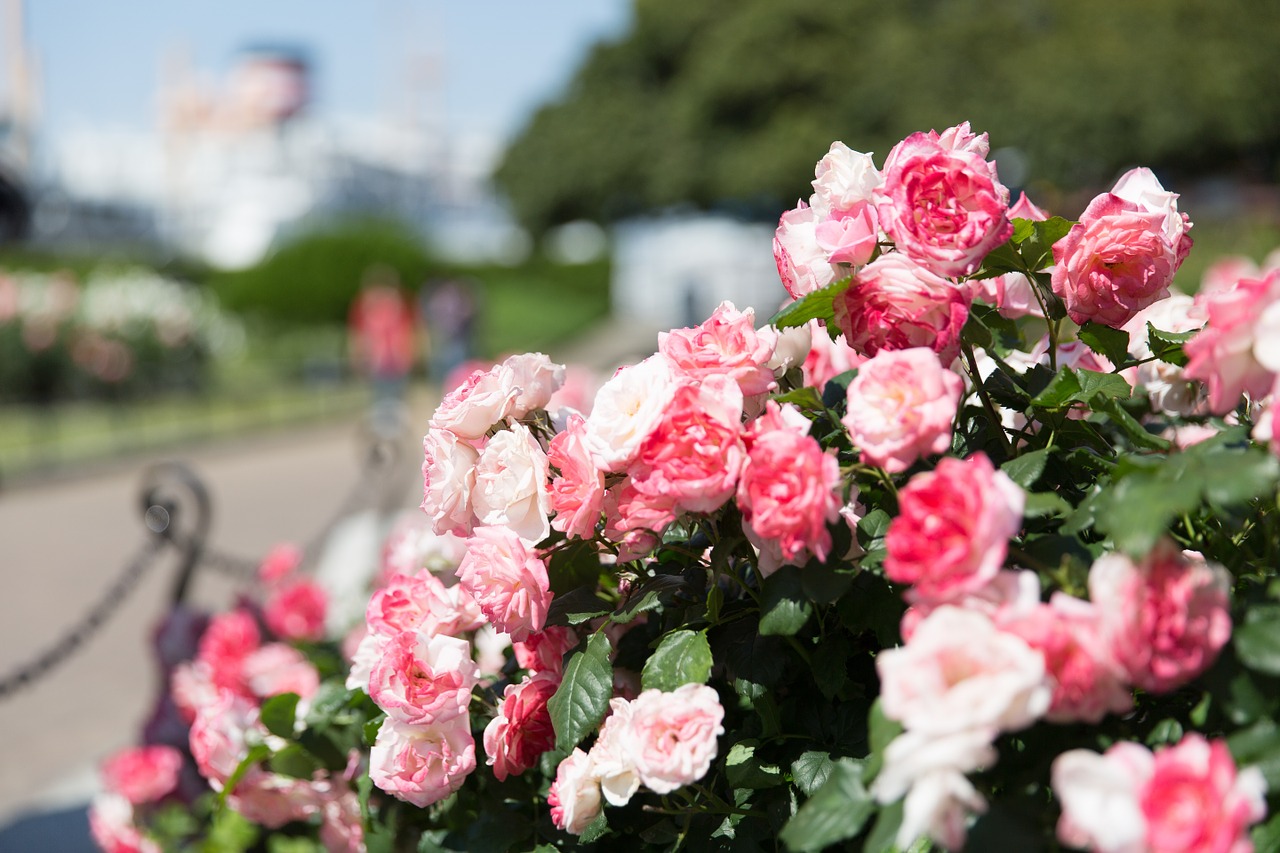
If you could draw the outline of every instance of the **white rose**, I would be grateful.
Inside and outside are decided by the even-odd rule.
[[[498,365],[487,371],[476,371],[461,385],[446,395],[433,415],[429,425],[433,429],[447,429],[463,439],[479,440],[496,424],[502,421],[509,415],[520,391],[516,384],[515,374],[509,366]]]
[[[838,213],[849,209],[858,203],[870,201],[875,190],[883,185],[883,177],[875,166],[871,155],[851,150],[841,142],[837,141],[832,143],[828,153],[817,163],[813,182],[814,192],[811,202],[820,219],[826,219],[834,212]]]
[[[554,393],[564,384],[566,369],[564,365],[554,363],[543,353],[526,353],[510,356],[502,364],[511,371],[512,381],[519,391],[508,414],[512,417],[521,418],[533,411],[546,408]]]
[[[635,365],[621,368],[604,385],[597,394],[591,413],[586,422],[586,445],[597,467],[603,471],[620,471],[633,461],[642,444],[658,425],[673,395],[677,383],[674,370],[668,358],[656,353]]]
[[[527,428],[516,422],[510,429],[501,431],[491,438],[480,453],[475,470],[475,484],[472,496],[473,511],[482,524],[507,526],[525,541],[537,543],[549,534],[549,498],[547,493],[548,461],[545,453]]]
[[[1103,754],[1085,750],[1070,750],[1058,756],[1051,767],[1051,786],[1063,809],[1057,832],[1059,840],[1074,847],[1087,847],[1100,853],[1134,853],[1145,850],[1146,823],[1137,795],[1139,788],[1152,773],[1153,756],[1151,752],[1136,744],[1120,742]]]

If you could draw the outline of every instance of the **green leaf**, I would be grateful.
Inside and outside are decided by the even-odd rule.
[[[586,540],[574,539],[562,544],[553,551],[547,563],[547,571],[551,589],[554,595],[559,596],[584,586],[595,587],[601,571],[599,552]]]
[[[1280,784],[1280,731],[1275,722],[1269,719],[1262,719],[1249,728],[1237,731],[1227,737],[1227,743],[1238,767],[1257,766],[1266,780],[1268,788],[1274,791]]]
[[[732,746],[725,760],[726,776],[731,787],[736,788],[760,789],[780,785],[783,780],[782,770],[777,764],[759,759],[756,754],[759,744],[753,740],[745,740],[737,743]]]
[[[828,752],[819,751],[809,751],[800,755],[791,765],[791,771],[792,779],[803,794],[810,796],[824,784],[831,774],[834,764]]]
[[[1009,241],[1015,245],[1020,244],[1024,242],[1035,234],[1035,220],[1016,217],[1011,219],[1014,229]]]
[[[200,846],[202,853],[242,853],[253,847],[259,836],[259,828],[235,811],[225,808],[220,808],[214,813],[208,836]]]
[[[1048,386],[1033,398],[1031,404],[1039,408],[1057,409],[1076,401],[1081,391],[1080,383],[1075,372],[1069,368],[1063,368],[1053,377]]]
[[[1280,850],[1280,814],[1276,814],[1264,823],[1254,827],[1250,834],[1254,850],[1259,851],[1269,851]]]
[[[768,323],[778,329],[801,326],[814,319],[826,321],[834,319],[834,300],[848,289],[852,280],[851,276],[839,280],[825,287],[812,292],[779,311]]]
[[[655,689],[670,692],[685,684],[692,683],[703,684],[709,679],[713,662],[712,653],[705,634],[688,630],[679,630],[666,635],[645,664],[642,673],[642,686],[644,690]]]
[[[831,701],[848,681],[847,662],[850,656],[849,642],[845,635],[833,632],[813,649],[811,664],[815,683],[826,699]]]
[[[784,566],[767,578],[764,584],[759,631],[763,636],[790,636],[799,632],[813,615],[812,603],[805,594],[799,568],[795,566]]]
[[[901,826],[904,814],[904,805],[902,799],[882,808],[865,844],[863,853],[895,853],[898,849],[896,845],[896,837]]]
[[[803,386],[773,398],[778,404],[790,403],[805,412],[816,413],[826,412],[826,408],[821,395],[817,388],[810,386]]]
[[[371,746],[375,744],[383,723],[386,719],[385,714],[369,720],[363,725],[363,735],[366,746]]]
[[[347,703],[350,695],[343,682],[337,681],[329,681],[322,684],[313,698],[305,719],[306,727],[310,729],[322,729],[330,725],[335,717]]]
[[[606,814],[603,808],[600,813],[584,830],[578,841],[585,846],[593,843],[608,834],[609,830]]]
[[[1128,351],[1129,337],[1127,332],[1092,322],[1087,322],[1078,330],[1077,337],[1095,352],[1107,358],[1117,369],[1121,369],[1133,361]]]
[[[1166,450],[1172,446],[1171,442],[1147,431],[1145,427],[1128,413],[1117,399],[1103,395],[1097,395],[1089,401],[1089,406],[1093,411],[1106,414],[1114,425],[1118,427],[1136,447],[1147,449]]]
[[[1078,399],[1083,402],[1090,402],[1099,395],[1106,398],[1127,399],[1132,395],[1132,388],[1125,378],[1117,374],[1100,372],[1076,368],[1075,372],[1081,388],[1081,394]]]
[[[227,796],[233,792],[236,786],[250,768],[271,756],[271,749],[264,744],[256,744],[249,748],[245,755],[224,783],[223,789],[219,792],[217,800],[217,807],[219,811],[225,811],[225,801]]]
[[[1251,612],[1245,625],[1236,627],[1232,638],[1238,658],[1247,668],[1270,675],[1280,675],[1280,612],[1273,608],[1261,612],[1257,609]]]
[[[1160,360],[1178,366],[1185,366],[1188,360],[1183,345],[1198,333],[1198,330],[1179,333],[1166,332],[1156,329],[1153,324],[1147,323],[1147,335],[1150,349],[1155,357]]]
[[[1001,466],[1001,470],[1023,489],[1029,491],[1042,474],[1050,452],[1048,448],[1023,453],[1016,457],[1007,461]]]
[[[296,744],[290,744],[270,757],[268,764],[271,770],[286,776],[301,779],[310,780],[316,771],[322,769],[321,764],[303,748]]]
[[[1067,501],[1057,494],[1052,492],[1027,492],[1023,515],[1027,518],[1035,518],[1053,516],[1064,516],[1072,511],[1072,507]]]
[[[556,748],[567,752],[598,727],[604,716],[613,692],[612,669],[608,656],[610,647],[608,639],[601,632],[591,636],[585,650],[575,653],[566,667],[561,685],[547,704],[557,737]]]
[[[283,693],[269,698],[263,702],[260,712],[260,720],[270,733],[282,738],[292,739],[295,733],[296,717],[296,710],[300,697],[295,693]]]
[[[799,853],[820,850],[858,834],[875,810],[874,801],[862,783],[862,764],[852,759],[842,759],[833,766],[828,780],[799,810],[787,823],[780,834],[780,838],[790,850]]]
[[[1043,270],[1053,264],[1052,246],[1069,232],[1074,223],[1061,217],[1052,217],[1047,220],[1035,221],[1033,225],[1034,234],[1020,245],[1020,252],[1027,269],[1036,272]]]

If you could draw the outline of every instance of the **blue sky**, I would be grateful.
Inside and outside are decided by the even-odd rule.
[[[404,104],[407,58],[436,57],[439,102],[454,130],[513,133],[539,103],[558,92],[594,42],[622,34],[630,18],[630,0],[164,0],[101,1],[97,0],[28,0],[26,30],[41,76],[43,126],[46,132],[97,126],[144,129],[154,125],[157,84],[166,49],[183,46],[197,69],[223,81],[238,49],[253,43],[279,43],[307,47],[314,61],[314,105],[325,116],[383,116]]]

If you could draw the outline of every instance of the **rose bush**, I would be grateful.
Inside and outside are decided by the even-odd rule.
[[[1194,300],[1168,290],[1191,244],[1189,217],[1148,170],[1132,171],[1073,223],[1009,196],[987,158],[988,140],[966,124],[907,138],[878,170],[872,157],[835,143],[815,168],[814,195],[781,217],[774,249],[788,303],[767,325],[727,302],[700,325],[663,334],[650,357],[621,369],[569,409],[556,400],[569,372],[534,353],[480,369],[447,394],[424,436],[422,509],[392,531],[361,623],[317,640],[318,605],[277,553],[263,567],[266,602],[214,617],[171,679],[185,783],[134,786],[139,757],[112,763],[94,829],[107,850],[189,845],[207,835],[300,850],[775,850],[1264,851],[1280,849],[1280,817],[1271,816],[1280,784],[1280,480],[1270,396],[1280,374],[1276,272],[1236,260],[1218,266]]]

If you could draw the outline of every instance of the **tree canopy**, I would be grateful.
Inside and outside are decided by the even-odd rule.
[[[915,130],[941,129],[965,120],[991,136],[993,148],[1018,148],[1045,192],[1098,185],[1128,165],[1142,164],[1180,176],[1232,171],[1272,180],[1280,144],[1280,88],[1273,85],[1280,62],[1280,5],[1270,0],[1131,0],[1017,0],[839,0],[636,0],[632,28],[623,38],[596,46],[560,99],[541,108],[510,145],[495,175],[521,221],[535,231],[578,218],[606,221],[649,210],[685,206],[770,218],[808,194],[813,165],[837,138],[882,160],[894,143]]]

